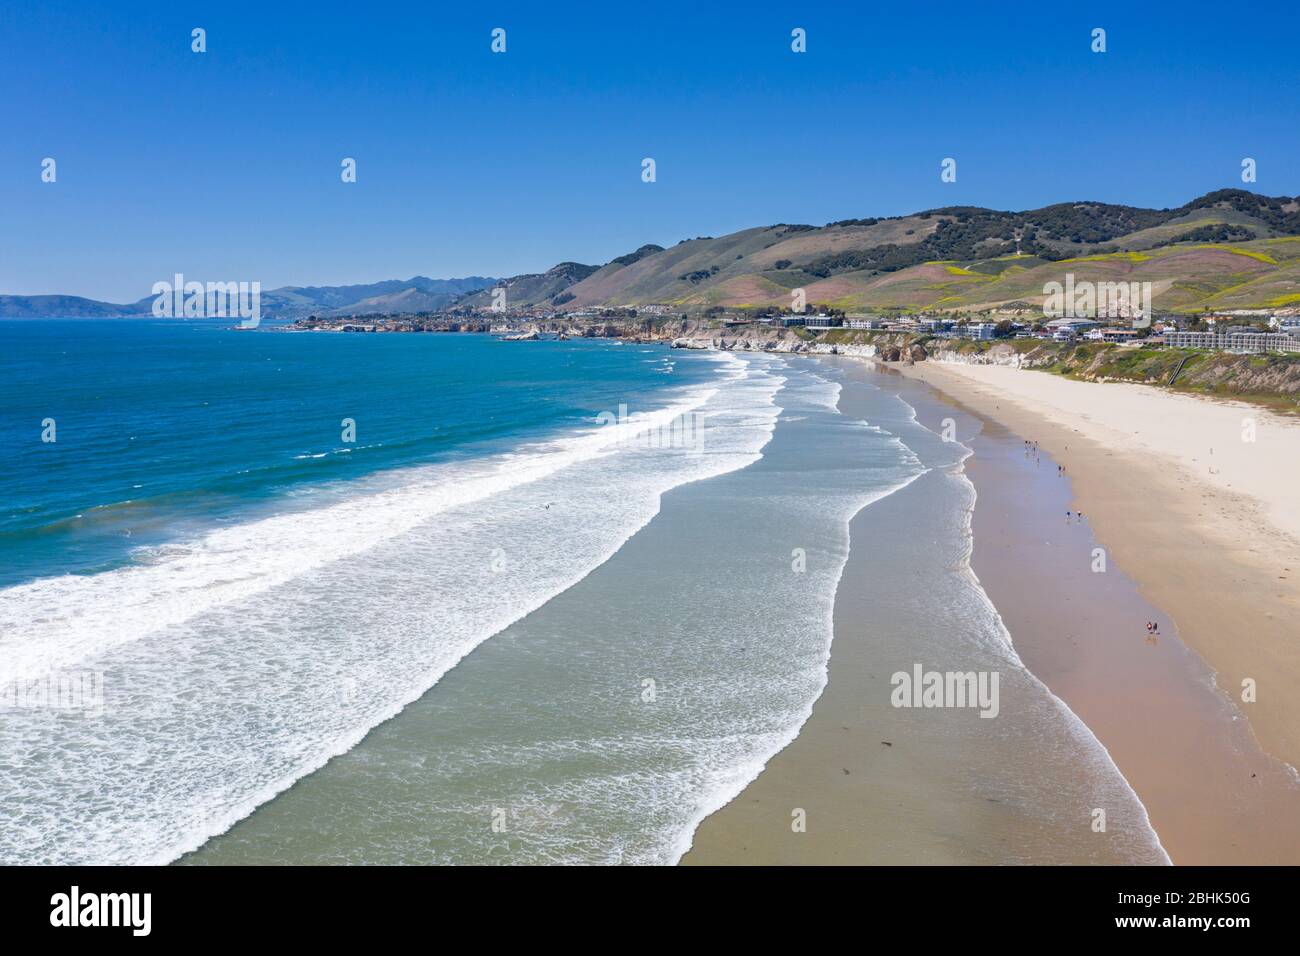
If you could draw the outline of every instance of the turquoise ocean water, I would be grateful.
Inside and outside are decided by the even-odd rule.
[[[948,516],[927,549],[900,547],[878,577],[882,595],[911,587],[923,573],[936,620],[959,598],[975,608],[961,637],[1015,670],[998,617],[961,564],[969,498],[954,450],[920,427],[900,397],[858,385],[857,417],[840,412],[841,370],[806,359],[699,352],[599,341],[502,342],[488,336],[240,332],[202,322],[0,322],[0,436],[9,455],[0,482],[0,691],[23,689],[0,700],[0,862],[135,863],[675,862],[701,819],[734,797],[797,732],[826,681],[836,589],[849,551],[849,520],[862,508],[945,475],[953,493],[929,492],[914,507]],[[1044,753],[1082,753],[1079,764],[1121,803],[1132,796],[1090,736],[1041,687],[1025,679]],[[881,653],[908,655],[908,629],[880,621]],[[80,689],[65,705],[35,705],[41,688]],[[926,562],[948,549],[958,557],[950,580]]]

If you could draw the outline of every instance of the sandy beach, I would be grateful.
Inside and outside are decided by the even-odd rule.
[[[1147,388],[1071,382],[1041,373],[994,367],[919,365],[905,369],[906,383],[893,368],[873,373],[901,389],[924,425],[937,430],[949,416],[958,423],[958,438],[974,449],[964,468],[979,493],[972,518],[972,568],[994,602],[1024,663],[1089,726],[1141,799],[1169,857],[1176,863],[1293,863],[1300,859],[1300,789],[1294,776],[1300,659],[1291,643],[1296,617],[1294,500],[1288,500],[1286,479],[1300,464],[1300,433],[1292,423],[1252,408],[1171,396]],[[853,524],[854,550],[840,587],[828,686],[798,737],[739,798],[703,823],[685,863],[1016,862],[998,849],[1016,844],[1052,862],[1092,862],[1076,847],[1054,855],[1035,845],[1011,800],[977,809],[948,794],[947,816],[915,778],[916,762],[890,760],[904,741],[882,749],[878,722],[890,715],[863,702],[876,695],[873,649],[863,636],[870,568],[858,546],[881,516],[865,510]],[[822,827],[790,835],[787,807],[815,804]],[[1241,681],[1256,680],[1258,700],[1241,701]],[[1255,442],[1242,441],[1242,418],[1254,418]],[[1144,624],[1159,621],[1160,637],[1149,641]],[[1105,549],[1105,574],[1096,571],[1097,548]]]
[[[1111,558],[1136,581],[1142,594],[1171,617],[1181,637],[1214,669],[1219,688],[1242,706],[1263,749],[1294,767],[1300,766],[1300,651],[1297,641],[1300,603],[1300,423],[1250,405],[1169,394],[1144,385],[1075,382],[1048,374],[996,366],[922,363],[906,370],[1023,437],[1029,437],[1065,467],[1075,494],[1075,511],[1083,510]],[[1257,684],[1256,702],[1241,703],[1243,680]]]

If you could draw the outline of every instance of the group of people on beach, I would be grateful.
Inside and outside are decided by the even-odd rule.
[[[1023,444],[1026,457],[1033,455],[1036,461],[1040,460],[1039,449],[1039,443],[1035,440],[1023,440]],[[1058,477],[1062,477],[1067,473],[1064,465],[1058,464]]]
[[[1146,642],[1153,645],[1158,643],[1159,635],[1159,623],[1154,621],[1147,621],[1146,625],[1147,635]],[[1036,461],[1039,459],[1038,442],[1031,440],[1024,440],[1023,444],[1026,457],[1033,455]],[[1086,521],[1086,515],[1081,511],[1077,512],[1067,509],[1066,516],[1067,524]],[[1058,477],[1066,476],[1066,468],[1058,463],[1057,469]]]
[[[1026,457],[1033,456],[1036,464],[1040,462],[1039,445],[1038,440],[1023,440],[1023,445]],[[1076,520],[1083,521],[1085,516],[1082,512],[1076,512],[1067,511],[1066,514],[1067,523],[1072,523]],[[1067,473],[1064,465],[1058,464],[1057,469],[1058,477],[1064,477]]]

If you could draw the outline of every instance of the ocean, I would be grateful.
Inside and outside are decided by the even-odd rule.
[[[734,798],[797,733],[826,683],[836,597],[854,515],[905,489],[940,488],[915,500],[936,538],[891,541],[880,593],[919,592],[935,613],[961,615],[952,641],[1019,676],[1047,768],[1073,767],[1120,803],[1136,801],[1097,743],[1019,663],[974,575],[940,573],[969,552],[969,485],[954,472],[962,454],[919,425],[898,393],[860,388],[851,415],[841,411],[842,370],[807,358],[691,351],[596,340],[504,342],[488,336],[238,332],[213,323],[72,320],[0,323],[0,435],[11,454],[0,480],[0,666],[0,706],[0,863],[676,863],[701,820]],[[1026,749],[1006,728],[993,740],[960,743],[966,759]],[[882,637],[882,663],[906,659],[910,633],[897,629]],[[1063,788],[1040,781],[1033,795],[1050,821]],[[69,707],[50,701],[56,682],[84,691]],[[925,635],[934,660],[942,629]]]

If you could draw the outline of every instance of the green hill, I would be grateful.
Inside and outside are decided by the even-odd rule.
[[[660,304],[695,312],[713,306],[789,306],[791,289],[804,288],[807,301],[847,309],[979,309],[1042,301],[1044,284],[1072,272],[1077,280],[1151,281],[1157,309],[1177,311],[1300,305],[1300,203],[1295,198],[1261,196],[1241,190],[1220,190],[1173,209],[1151,209],[1091,202],[1064,203],[1018,213],[971,207],[945,207],[902,217],[843,220],[820,226],[783,224],[749,229],[721,237],[685,240],[667,249],[648,245],[597,268],[565,263],[544,274],[506,280],[509,307],[552,307],[563,310]],[[457,304],[481,308],[491,301],[485,291]]]
[[[544,273],[522,275],[498,281],[489,287],[458,300],[455,305],[459,308],[486,309],[493,305],[494,290],[504,287],[506,294],[506,305],[511,308],[541,302],[560,304],[570,301],[564,295],[572,286],[595,273],[600,267],[571,262],[563,262]]]
[[[342,286],[284,287],[261,291],[260,302],[263,317],[273,319],[302,317],[310,314],[333,316],[369,313],[408,313],[442,310],[458,299],[496,283],[496,279],[478,276],[449,279],[431,279],[421,275],[408,279]],[[0,318],[36,318],[51,317],[92,318],[150,316],[155,298],[149,295],[134,303],[119,304],[63,295],[0,295]]]

